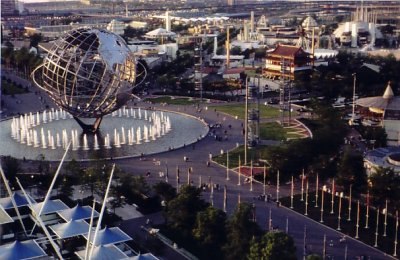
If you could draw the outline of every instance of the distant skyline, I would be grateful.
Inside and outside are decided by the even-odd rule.
[[[75,0],[22,0],[18,2],[30,3],[41,2],[58,2],[73,1],[77,1]]]

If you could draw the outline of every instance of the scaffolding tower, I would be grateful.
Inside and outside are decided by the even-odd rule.
[[[203,45],[204,37],[198,37],[196,40],[196,44],[194,52],[195,64],[195,78],[194,76],[195,84],[195,90],[199,92],[200,94],[200,99],[202,102],[203,98],[203,49]]]
[[[257,146],[259,142],[260,138],[260,133],[259,129],[260,117],[259,102],[260,104],[259,93],[260,95],[259,89],[260,81],[258,78],[258,85],[256,85],[254,81],[248,85],[247,90],[246,100],[247,122],[247,140],[249,148]]]
[[[289,125],[290,125],[291,117],[291,83],[290,79],[292,71],[291,70],[290,61],[283,58],[281,60],[281,73],[279,91],[280,96],[280,100],[279,104],[280,110],[281,122],[282,126]]]

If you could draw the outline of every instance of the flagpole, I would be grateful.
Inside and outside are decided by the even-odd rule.
[[[318,207],[318,200],[319,184],[319,176],[317,172],[316,179],[316,183],[315,198],[315,207]]]
[[[324,206],[324,195],[326,187],[325,184],[322,188],[321,204],[321,211],[320,209],[321,213],[321,217],[320,222],[322,223],[324,222],[323,218]]]
[[[341,221],[341,213],[342,201],[342,197],[343,193],[341,192],[339,195],[339,202],[338,217],[338,225],[337,230],[341,231],[339,230],[341,230],[341,225],[340,227]]]
[[[380,211],[379,213],[380,209],[378,208],[377,207],[376,223],[375,239],[375,242],[374,247],[378,247],[377,240],[378,242],[378,238],[379,222],[379,215]]]
[[[169,178],[168,173],[168,166],[167,161],[165,164],[166,168],[165,181],[166,182],[168,183],[168,176]]]
[[[264,163],[263,179],[263,194],[265,197],[266,193],[266,167]]]
[[[290,208],[293,209],[293,205],[294,191],[294,179],[292,174],[291,181],[291,194],[290,196],[291,200],[291,204]]]
[[[304,173],[304,169],[302,170],[301,185],[301,197],[300,201],[304,201],[303,195],[304,193],[304,180],[305,176]]]
[[[367,199],[366,197],[367,202],[366,217],[366,223],[365,228],[368,229],[369,227],[369,189],[367,193]]]
[[[306,192],[305,199],[306,197],[305,206],[305,214],[303,215],[307,216],[308,214],[308,197],[309,183],[307,179],[306,184]]]
[[[360,202],[358,199],[357,204],[357,213],[356,228],[356,233],[355,238],[358,239],[359,237],[358,233],[359,227],[359,223],[360,207]]]
[[[238,177],[238,184],[236,185],[240,186],[241,184],[241,158],[239,153],[239,162]]]
[[[227,187],[228,186],[224,185],[224,197],[223,206],[223,210],[226,214],[227,210]]]
[[[332,188],[331,193],[332,191],[331,202],[331,210],[330,214],[334,214],[334,204],[335,188],[335,181],[333,178],[332,183]]]
[[[351,214],[352,198],[352,185],[351,183],[350,188],[349,200],[348,213],[348,217],[347,221],[351,221]]]
[[[213,198],[214,188],[213,186],[215,185],[211,184],[210,198],[210,202],[211,206],[214,206],[214,202]]]
[[[229,175],[229,151],[227,151],[227,162],[226,166],[227,164],[226,171],[226,180],[230,180]]]
[[[251,173],[250,180],[250,191],[253,191],[253,161],[251,161],[251,171],[250,175]]]
[[[385,205],[385,209],[384,224],[384,232],[383,236],[386,237],[387,235],[386,231],[387,227],[387,223],[388,207],[388,201],[386,198]]]
[[[268,228],[270,232],[272,229],[272,211],[270,207],[269,209],[269,223],[268,221],[269,225]]]
[[[277,178],[276,193],[276,202],[279,203],[279,193],[280,177],[280,171],[278,170],[277,174]]]
[[[176,188],[179,193],[179,188],[180,178],[179,173],[180,175],[179,171],[179,167],[177,165],[176,170],[176,187],[178,188]]]

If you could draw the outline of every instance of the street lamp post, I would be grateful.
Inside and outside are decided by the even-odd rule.
[[[352,183],[350,186],[349,196],[349,200],[348,213],[348,217],[347,221],[351,221],[351,214],[352,198]]]
[[[320,221],[321,223],[325,222],[323,220],[324,204],[324,195],[326,188],[325,184],[322,188],[321,201],[321,217]]]
[[[353,73],[352,75],[354,80],[353,81],[353,98],[352,111],[352,115],[351,120],[352,120],[351,124],[353,124],[355,119],[355,95],[356,79],[356,73]]]

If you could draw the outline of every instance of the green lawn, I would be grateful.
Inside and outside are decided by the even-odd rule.
[[[260,139],[267,140],[286,140],[287,135],[287,131],[278,123],[276,122],[273,122],[269,123],[261,123],[260,126]]]
[[[12,82],[7,82],[7,80],[3,80],[2,78],[1,82],[2,88],[2,93],[5,95],[12,95],[28,93],[29,91],[24,88],[21,87]]]
[[[217,111],[225,113],[235,117],[237,116],[240,119],[244,119],[245,115],[245,105],[243,104],[231,104],[233,105],[214,106],[210,106],[209,109],[216,109]],[[271,107],[269,106],[261,105],[259,106],[260,112],[260,118],[264,119],[269,118],[273,118],[278,117],[280,113],[278,108]]]
[[[175,105],[191,105],[197,103],[195,100],[191,100],[188,98],[174,98],[170,96],[160,96],[162,97],[150,98],[146,98],[145,101],[148,101],[154,103],[165,103]]]
[[[232,168],[238,167],[239,163],[239,155],[241,159],[241,165],[244,165],[244,146],[242,145],[230,151],[229,152],[229,163],[230,163],[229,167]],[[265,158],[265,151],[267,148],[267,146],[257,146],[257,147],[250,149],[248,149],[247,155],[248,161],[248,165],[250,165],[250,160],[256,161],[259,159]],[[222,165],[226,166],[226,162],[227,158],[226,152],[223,154],[213,155],[213,160],[218,163]]]

